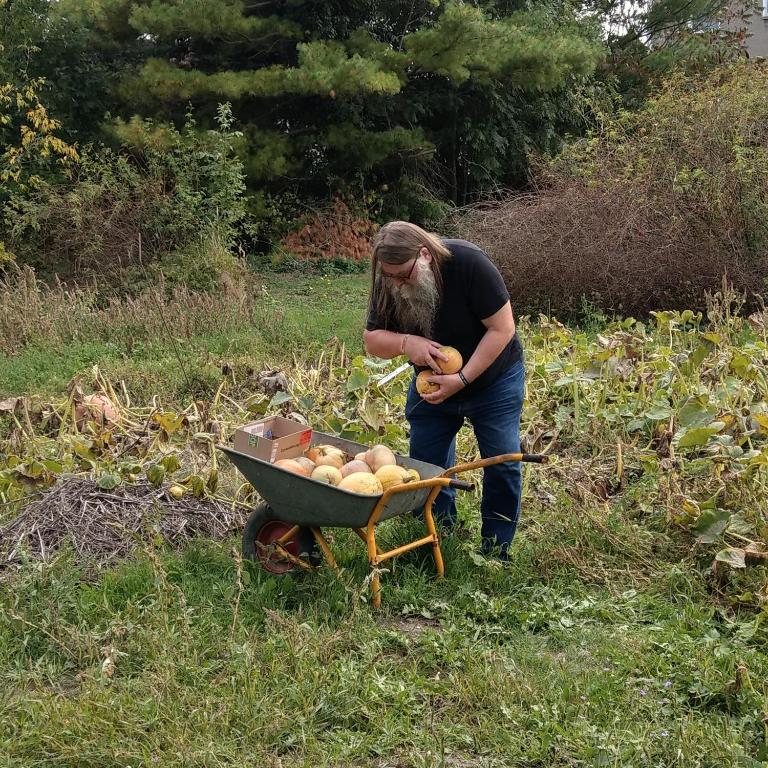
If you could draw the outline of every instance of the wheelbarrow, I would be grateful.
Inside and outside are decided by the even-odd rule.
[[[474,484],[455,478],[456,474],[500,463],[514,461],[544,463],[546,455],[512,453],[454,466],[448,469],[396,454],[397,465],[418,471],[421,480],[393,486],[375,496],[355,493],[290,472],[266,461],[233,450],[225,446],[219,446],[264,500],[249,516],[243,532],[243,556],[258,562],[268,573],[281,574],[297,569],[313,571],[324,559],[331,568],[339,569],[323,532],[324,527],[351,528],[366,544],[371,572],[370,581],[373,605],[377,608],[381,605],[380,563],[421,546],[431,546],[438,579],[444,575],[444,566],[439,537],[432,514],[432,505],[441,488],[448,486],[461,490],[474,490]],[[376,524],[401,515],[411,514],[421,508],[427,535],[385,552],[376,545]],[[311,445],[334,445],[351,456],[366,450],[367,446],[319,432],[313,432]]]

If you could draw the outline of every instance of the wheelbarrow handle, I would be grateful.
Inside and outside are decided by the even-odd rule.
[[[460,490],[469,491],[473,491],[475,488],[475,484],[469,481],[455,479],[451,479],[449,485],[451,487]]]
[[[442,476],[449,477],[455,474],[473,470],[506,462],[520,462],[537,463],[542,464],[547,462],[549,457],[544,454],[534,454],[513,453],[509,454],[505,454],[455,466],[445,470]]]

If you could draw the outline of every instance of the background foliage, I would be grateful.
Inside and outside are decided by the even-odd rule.
[[[241,2],[105,0],[95,6],[83,0],[17,0],[2,3],[0,69],[4,115],[0,123],[3,183],[0,192],[3,249],[46,276],[81,280],[107,277],[115,291],[136,290],[157,270],[201,289],[214,287],[216,272],[241,270],[244,256],[256,269],[318,263],[324,269],[355,269],[378,222],[399,217],[446,231],[446,215],[457,207],[503,197],[510,190],[550,188],[554,171],[531,159],[555,156],[580,136],[633,131],[621,109],[643,110],[644,100],[659,88],[661,70],[678,72],[677,88],[741,55],[742,32],[711,23],[724,14],[713,0],[629,5],[619,2],[392,0],[383,3]],[[583,172],[577,172],[573,195],[584,203],[564,206],[574,220],[562,247],[575,253],[582,247],[567,238],[583,236],[588,259],[602,260],[600,210],[616,221],[623,198],[603,183],[606,205],[588,204],[596,183],[582,197]],[[516,235],[509,247],[525,249],[563,234],[549,228],[546,196],[536,196],[531,229]],[[704,189],[698,179],[696,204],[716,209],[733,191],[717,200],[717,182]],[[719,285],[722,258],[679,302],[701,301],[700,282]],[[642,225],[630,228],[632,249],[655,249]],[[658,195],[668,169],[653,165],[643,171]],[[706,233],[714,249],[731,230],[712,219]],[[535,267],[543,286],[562,269],[555,259]],[[602,302],[604,293],[586,285],[574,302]],[[642,306],[642,299],[610,299],[609,309]],[[671,122],[691,115],[653,101]],[[660,285],[656,295],[664,303],[675,286]],[[663,223],[652,222],[661,239],[672,236]],[[684,145],[686,138],[672,133],[664,139]]]

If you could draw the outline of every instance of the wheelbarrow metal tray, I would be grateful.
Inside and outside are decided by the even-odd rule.
[[[361,528],[366,526],[380,496],[358,494],[313,480],[277,467],[266,461],[220,446],[222,450],[274,511],[279,518],[285,522],[298,525],[316,527],[340,527]],[[389,499],[379,520],[385,520],[423,507],[431,489],[424,488],[396,494]],[[367,446],[315,431],[310,444],[334,444],[350,456],[366,450]],[[396,454],[397,465],[415,469],[423,480],[441,475],[444,470],[440,467]]]

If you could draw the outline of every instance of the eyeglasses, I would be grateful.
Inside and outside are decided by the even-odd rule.
[[[394,279],[405,280],[407,281],[411,279],[413,273],[420,256],[417,256],[414,260],[412,266],[407,274],[388,274],[383,271],[380,266],[379,272],[380,276],[391,280]]]

